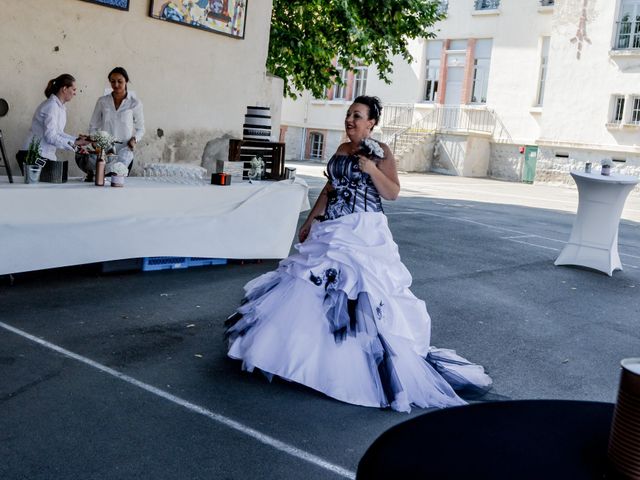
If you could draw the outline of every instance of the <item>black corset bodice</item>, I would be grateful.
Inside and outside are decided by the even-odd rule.
[[[333,188],[329,193],[325,216],[328,220],[337,218],[348,214],[362,212],[383,212],[380,196],[370,176],[359,170],[358,156],[334,155],[329,161],[327,167],[327,176]]]

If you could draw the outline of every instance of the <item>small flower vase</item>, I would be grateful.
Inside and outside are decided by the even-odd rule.
[[[257,167],[252,167],[249,171],[248,175],[250,180],[255,182],[256,181],[260,181],[262,180],[263,172],[263,167],[259,166],[255,166]]]
[[[110,177],[111,181],[111,186],[114,187],[123,187],[125,182],[125,176],[114,175]]]
[[[25,165],[25,174],[24,179],[26,184],[35,184],[39,183],[42,167],[39,165]]]
[[[601,175],[608,176],[610,175],[611,171],[611,167],[608,165],[602,165],[601,170]]]

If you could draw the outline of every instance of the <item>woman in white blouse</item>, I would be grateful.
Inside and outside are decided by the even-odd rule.
[[[142,138],[144,134],[144,119],[142,102],[133,93],[128,91],[127,85],[129,81],[129,75],[123,67],[116,67],[109,73],[108,78],[113,92],[98,98],[90,123],[89,130],[91,134],[100,131],[105,131],[111,134],[119,143],[114,146],[120,161],[125,164],[131,169],[133,162],[133,152],[137,144]]]
[[[86,139],[64,133],[67,118],[65,104],[71,100],[76,94],[75,78],[69,74],[63,74],[49,81],[44,92],[47,99],[38,106],[33,116],[30,130],[22,151],[18,152],[18,163],[22,162],[31,141],[34,137],[40,140],[41,157],[48,160],[57,161],[56,150],[60,149],[73,151],[75,145],[85,145],[89,143]]]

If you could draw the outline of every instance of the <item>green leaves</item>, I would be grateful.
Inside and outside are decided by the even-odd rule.
[[[35,165],[37,160],[41,158],[40,139],[34,136],[33,136],[29,144],[26,157],[25,158],[25,163],[28,165]]]
[[[338,82],[338,70],[335,64],[338,58],[342,68],[352,69],[359,65],[377,64],[379,77],[389,83],[392,70],[392,56],[399,55],[409,61],[413,60],[407,48],[407,41],[413,38],[433,38],[432,25],[442,17],[437,12],[439,0],[273,0],[271,34],[267,64],[268,72],[285,79],[285,94],[296,99],[296,93],[308,89],[317,98],[323,98],[325,89]]]

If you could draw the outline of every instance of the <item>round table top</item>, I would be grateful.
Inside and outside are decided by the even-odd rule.
[[[589,173],[578,171],[571,171],[570,174],[575,179],[580,178],[589,181],[595,181],[611,183],[626,184],[637,184],[639,181],[638,177],[630,175],[625,175],[613,173],[609,175],[603,175],[598,172],[593,172]]]
[[[614,404],[595,402],[555,400],[525,400],[482,403],[433,411],[417,417],[393,427],[381,435],[370,447],[360,461],[356,479],[361,480],[385,479],[490,480],[540,480],[569,479],[576,480],[602,478],[606,470],[606,453],[614,408]]]

